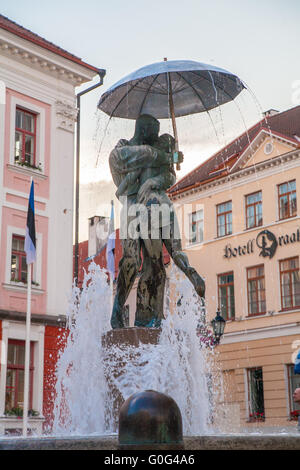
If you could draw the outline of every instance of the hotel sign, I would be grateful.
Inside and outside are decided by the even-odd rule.
[[[255,249],[259,249],[259,255],[263,257],[268,257],[271,259],[275,254],[277,250],[278,246],[282,246],[292,244],[300,241],[300,230],[299,228],[294,233],[282,235],[278,237],[269,230],[264,230],[259,233],[256,238],[249,240],[246,244],[233,247],[229,244],[225,246],[224,253],[224,257],[228,259],[235,258],[237,257],[254,253]]]

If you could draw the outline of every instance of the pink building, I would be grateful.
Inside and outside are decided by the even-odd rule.
[[[32,319],[31,338],[32,344],[30,378],[30,408],[36,412],[29,422],[30,427],[41,433],[43,422],[51,421],[51,410],[53,386],[52,378],[60,335],[61,320],[66,311],[67,300],[72,284],[73,208],[74,186],[74,133],[77,114],[75,94],[75,87],[93,79],[99,70],[35,34],[0,15],[0,246],[0,434],[22,426],[16,415],[23,404],[23,390],[27,269],[24,248],[24,241],[29,191],[31,176],[35,184],[35,213],[37,248],[37,260],[32,271]]]

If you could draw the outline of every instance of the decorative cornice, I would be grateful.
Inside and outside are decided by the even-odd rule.
[[[268,327],[264,327],[253,329],[245,329],[245,327],[239,331],[235,332],[225,333],[222,339],[221,344],[229,344],[257,340],[286,336],[299,335],[300,329],[300,323],[298,322],[296,323],[291,323],[276,325]]]
[[[65,327],[66,323],[66,317],[63,315],[53,316],[55,315],[37,314],[31,314],[31,322],[35,324],[49,325],[50,326]],[[0,320],[15,321],[22,322],[22,323],[26,321],[26,313],[24,312],[12,311],[0,309]]]
[[[71,68],[66,67],[61,64],[56,63],[49,58],[47,58],[32,51],[27,50],[21,46],[13,44],[1,38],[0,41],[0,53],[22,62],[30,67],[33,67],[39,70],[62,80],[72,83],[73,86],[78,86],[91,79],[91,78],[86,75],[75,72],[74,68],[70,67]]]

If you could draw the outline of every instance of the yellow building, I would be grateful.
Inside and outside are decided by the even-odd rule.
[[[183,233],[183,245],[191,263],[206,280],[207,321],[211,321],[219,307],[227,321],[224,335],[219,346],[220,364],[226,384],[224,400],[239,417],[241,425],[250,426],[258,423],[267,426],[296,424],[293,420],[299,408],[292,400],[292,393],[295,387],[300,385],[300,376],[293,375],[293,362],[300,347],[300,280],[299,276],[300,230],[299,204],[300,196],[300,105],[284,112],[279,113],[272,110],[257,124],[183,178],[170,189],[170,196],[178,208],[178,214],[187,220],[187,233]]]

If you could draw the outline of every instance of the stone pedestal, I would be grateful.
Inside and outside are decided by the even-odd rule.
[[[120,350],[125,346],[138,348],[140,344],[157,344],[162,329],[157,328],[135,327],[128,328],[114,329],[107,332],[102,338],[103,347],[108,351],[114,346],[120,346]],[[123,397],[114,385],[109,374],[106,378],[110,388],[110,405],[112,409],[112,416],[114,423],[114,431],[117,431],[119,416],[119,412],[122,405],[128,397]],[[119,356],[119,361],[116,368],[113,372],[115,378],[119,377],[123,372],[125,362]]]
[[[111,345],[127,345],[131,346],[138,347],[140,343],[147,344],[157,344],[161,330],[162,329],[157,328],[136,327],[124,328],[111,330],[103,336],[103,346],[108,347]]]

